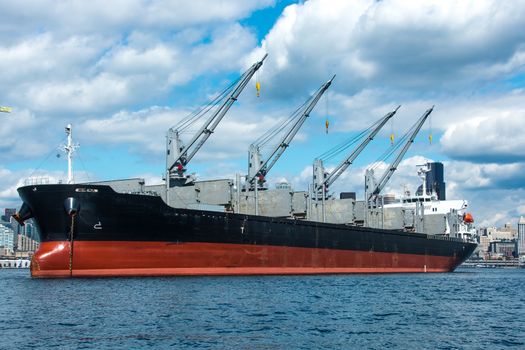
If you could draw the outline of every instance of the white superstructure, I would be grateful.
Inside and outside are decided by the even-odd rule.
[[[473,226],[473,219],[471,214],[467,212],[468,204],[468,200],[439,200],[437,194],[433,192],[431,187],[427,187],[426,178],[426,173],[430,171],[430,162],[418,168],[418,174],[422,180],[422,189],[421,194],[410,195],[412,193],[405,188],[403,196],[398,200],[384,205],[385,210],[397,208],[403,209],[407,211],[422,212],[423,216],[423,220],[431,216],[443,216],[445,219],[445,229],[443,234],[448,236],[466,239],[471,239],[475,234],[475,229]]]

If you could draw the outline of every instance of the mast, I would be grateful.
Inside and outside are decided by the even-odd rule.
[[[63,147],[65,154],[66,152],[68,163],[68,173],[67,184],[73,184],[74,182],[73,172],[72,167],[72,160],[73,154],[78,146],[77,144],[73,144],[72,135],[72,125],[68,124],[65,129],[65,130],[67,137],[67,144]]]
[[[399,164],[408,150],[426,120],[433,110],[434,106],[426,111],[414,125],[412,128],[414,128],[408,140],[396,158],[392,163],[387,171],[383,175],[379,181],[375,185],[374,189],[370,192],[366,191],[368,194],[367,200],[370,201],[373,197],[377,197],[382,190],[386,185],[396,170]]]
[[[268,133],[262,136],[259,140],[264,140],[258,143],[250,145],[249,156],[249,163],[248,176],[245,182],[252,188],[258,184],[264,184],[266,175],[276,163],[285,151],[315,106],[324,93],[330,86],[335,76],[335,74],[331,79],[322,85],[315,94],[310,97],[306,102],[295,111],[285,124],[291,123],[296,117],[297,119],[293,124],[291,128],[285,133],[276,147],[272,151],[266,161],[261,161],[260,146],[261,143],[265,143],[281,131],[284,126],[276,130],[272,130]],[[303,111],[301,115],[297,118],[298,112]]]

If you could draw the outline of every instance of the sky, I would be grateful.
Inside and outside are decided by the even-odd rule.
[[[428,108],[436,107],[383,193],[401,194],[405,186],[414,191],[420,184],[416,167],[429,161],[444,162],[447,199],[467,199],[477,226],[499,226],[509,222],[515,226],[525,207],[525,1],[467,1],[335,0],[285,1],[273,0],[190,1],[102,0],[84,1],[0,0],[0,105],[12,107],[12,113],[0,113],[0,208],[21,206],[16,190],[29,178],[48,178],[51,182],[67,179],[67,162],[59,146],[65,142],[64,126],[71,122],[75,141],[80,145],[73,162],[76,182],[142,177],[150,184],[161,183],[165,165],[165,134],[185,116],[208,101],[267,53],[268,57],[256,77],[261,85],[260,97],[256,96],[254,78],[187,168],[200,179],[228,178],[247,173],[247,147],[272,126],[282,122],[326,81],[336,74],[333,84],[315,108],[286,152],[267,176],[270,186],[285,179],[297,190],[304,190],[311,181],[313,160],[332,147],[355,136],[398,105],[402,105],[394,118],[332,187],[332,191],[354,191],[363,196],[365,170],[391,147],[389,136],[393,131],[397,141]],[[326,164],[328,171],[344,158],[344,154]],[[388,165],[380,162],[378,174]],[[181,135],[186,142],[193,135]],[[325,120],[331,125],[326,133]]]

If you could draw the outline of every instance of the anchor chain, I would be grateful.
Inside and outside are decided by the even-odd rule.
[[[74,238],[74,229],[75,215],[71,215],[71,224],[69,236],[69,273],[70,277],[72,277],[73,263],[73,258]]]

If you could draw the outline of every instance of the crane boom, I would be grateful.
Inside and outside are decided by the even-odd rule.
[[[396,158],[392,163],[387,171],[383,175],[372,192],[370,194],[368,200],[369,200],[374,196],[378,196],[379,194],[386,185],[397,168],[399,164],[413,142],[418,133],[428,117],[433,110],[434,106],[429,109],[423,114],[420,118],[414,125],[414,129],[409,138]]]
[[[175,138],[175,142],[177,147],[176,154],[172,157],[167,165],[169,174],[177,165],[181,169],[187,165],[204,144],[214,131],[217,126],[241,93],[257,70],[262,66],[263,62],[268,55],[266,53],[265,56],[259,61],[255,63],[244,73],[228,98],[203,125],[197,132],[189,142],[187,146],[183,146],[178,136],[178,130],[170,130],[168,133],[168,144],[174,141],[169,138]]]
[[[357,148],[345,159],[328,175],[324,181],[325,187],[327,188],[333,184],[337,179],[354,161],[357,157],[364,149],[374,138],[377,134],[383,127],[396,113],[401,106],[399,106],[394,110],[385,115],[379,122],[375,129],[369,133],[369,134]]]
[[[278,144],[273,150],[266,161],[258,163],[254,171],[250,171],[250,174],[247,179],[247,184],[253,185],[255,179],[259,176],[265,176],[275,164],[285,151],[315,106],[324,93],[330,86],[335,76],[335,74],[331,79],[321,86],[314,95],[310,97],[310,101],[305,107],[304,111],[291,128],[282,138]],[[253,144],[251,148],[258,150]]]

